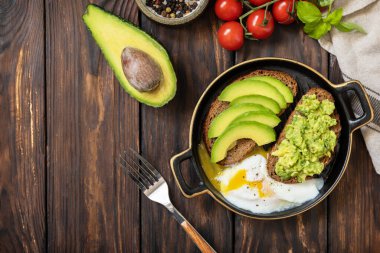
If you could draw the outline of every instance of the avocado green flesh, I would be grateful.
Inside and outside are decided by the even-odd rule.
[[[251,121],[253,122],[242,122],[234,124],[227,128],[225,132],[219,137],[218,137],[213,145],[211,152],[211,162],[216,163],[222,160],[226,157],[228,149],[234,142],[240,139],[251,139],[257,143],[260,146],[273,142],[276,138],[275,132],[272,128],[260,123]]]
[[[271,110],[273,113],[278,114],[281,110],[281,109],[277,102],[274,100],[268,97],[260,95],[248,95],[250,96],[245,96],[239,97],[233,100],[233,101],[229,104],[233,106],[234,105],[246,103],[252,103],[259,104]]]
[[[174,96],[176,92],[176,76],[172,65],[166,50],[160,44],[147,34],[133,25],[113,15],[94,5],[89,4],[86,12],[83,16],[84,21],[104,55],[106,59],[124,90],[139,101],[146,104],[154,107],[158,107],[162,106],[171,100]],[[130,85],[123,71],[121,61],[121,56],[123,49],[128,46],[139,49],[148,54],[161,68],[163,75],[163,79],[158,87],[152,91],[146,92],[140,92]]]
[[[272,113],[266,112],[256,112],[252,111],[254,112],[248,112],[241,115],[234,120],[232,124],[235,124],[241,122],[253,121],[258,122],[273,128],[274,127],[276,127],[281,121],[279,117],[278,117]]]
[[[260,105],[256,104],[242,104],[240,105],[232,106],[228,108],[219,114],[218,116],[213,119],[209,127],[208,134],[208,138],[213,138],[217,137],[222,134],[227,127],[239,116],[244,113],[251,111],[265,111],[270,112],[268,109]]]
[[[290,89],[284,83],[277,79],[273,77],[267,76],[255,76],[247,79],[262,81],[266,82],[270,84],[276,88],[284,97],[287,103],[292,103],[293,101],[293,95]]]
[[[337,140],[337,136],[330,128],[336,125],[338,121],[331,117],[336,105],[328,100],[319,101],[315,95],[308,95],[303,97],[300,104],[295,107],[295,115],[290,123],[285,127],[285,138],[278,146],[277,150],[271,154],[279,158],[274,169],[276,173],[282,180],[287,180],[291,178],[296,178],[298,182],[304,182],[307,176],[319,175],[324,170],[324,165],[320,160],[325,156],[330,157],[335,147]]]
[[[276,101],[282,109],[286,108],[287,104],[283,96],[276,88],[269,84],[265,82],[256,80],[244,79],[245,80],[238,81],[231,84],[224,89],[218,98],[221,101],[226,101],[230,102],[239,97],[250,95],[260,95],[264,96],[269,97]]]

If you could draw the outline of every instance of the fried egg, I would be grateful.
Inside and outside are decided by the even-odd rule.
[[[227,167],[218,174],[214,179],[220,183],[219,189],[223,196],[232,204],[240,208],[256,213],[269,213],[286,210],[301,204],[316,197],[323,185],[323,179],[317,178],[308,180],[302,183],[290,184],[286,184],[276,181],[269,176],[267,170],[267,161],[265,157],[259,154],[257,154],[247,158],[241,162],[229,167]]]

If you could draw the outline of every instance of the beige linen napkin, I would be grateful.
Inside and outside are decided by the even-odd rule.
[[[367,126],[361,128],[367,148],[372,159],[376,172],[380,175],[380,0],[362,0],[358,1],[350,0],[336,0],[334,3],[334,8],[343,7],[344,13],[343,21],[350,22],[354,22],[360,25],[366,30],[368,34],[354,33],[344,33],[333,28],[330,33],[319,40],[322,47],[336,56],[343,74],[343,78],[347,81],[353,79],[361,81],[365,87],[370,99],[375,112],[374,122]],[[353,98],[351,102],[356,114],[360,115],[361,110],[358,102]]]

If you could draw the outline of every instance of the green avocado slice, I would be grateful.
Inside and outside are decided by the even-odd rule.
[[[287,87],[284,83],[277,79],[273,77],[267,76],[253,76],[255,77],[251,77],[248,79],[263,81],[268,83],[275,87],[284,97],[287,103],[292,103],[294,98],[292,93],[288,86]]]
[[[277,116],[270,112],[258,111],[251,111],[241,115],[235,119],[234,120],[232,124],[235,124],[240,122],[253,121],[266,125],[273,128],[277,126],[281,121],[281,119]]]
[[[248,103],[252,103],[259,104],[269,109],[274,113],[276,114],[280,113],[281,109],[277,102],[271,98],[260,95],[248,95],[250,96],[245,96],[239,97],[233,100],[230,104],[231,106],[239,104]]]
[[[243,79],[245,80],[238,81],[231,84],[226,87],[219,96],[218,99],[221,101],[225,101],[230,102],[239,97],[251,95],[259,95],[269,97],[276,101],[279,105],[281,109],[284,109],[288,106],[284,97],[275,87],[268,83],[262,81],[247,79]]]
[[[155,107],[161,107],[170,101],[174,96],[176,92],[176,85],[177,79],[172,64],[166,51],[159,43],[146,33],[135,26],[110,13],[107,12],[95,5],[90,4],[87,7],[86,13],[82,16],[84,21],[113,71],[124,90],[140,102]],[[130,47],[138,49],[149,55],[160,67],[163,74],[163,78],[158,87],[151,91],[142,92],[137,90],[131,86],[124,74],[121,62],[121,56],[122,52],[125,47]]]
[[[222,134],[227,127],[239,116],[244,113],[251,111],[265,111],[270,113],[272,112],[268,109],[260,105],[256,104],[241,104],[239,105],[231,106],[222,112],[216,117],[213,119],[209,127],[208,134],[208,138],[213,138],[217,137]]]
[[[272,128],[268,126],[254,121],[249,122],[240,122],[232,125],[228,127],[222,135],[218,137],[212,147],[211,154],[211,162],[216,163],[222,160],[226,157],[229,147],[236,141],[240,139],[251,139],[257,143],[260,146],[276,141],[276,136],[275,132]]]

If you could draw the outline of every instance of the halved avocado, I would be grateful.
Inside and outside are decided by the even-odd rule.
[[[248,112],[241,115],[235,119],[234,120],[232,124],[235,124],[240,122],[253,121],[260,123],[261,123],[270,127],[276,127],[281,121],[281,119],[277,116],[272,113],[268,112],[252,111]]]
[[[272,98],[278,103],[281,109],[285,109],[287,105],[285,99],[281,93],[273,86],[265,82],[261,81],[248,79],[243,79],[245,80],[238,81],[231,84],[226,87],[219,96],[218,99],[222,101],[226,101],[230,102],[239,97],[250,95],[260,95]]]
[[[253,76],[255,77],[251,77],[248,79],[263,81],[268,83],[275,87],[284,97],[287,103],[292,103],[293,101],[293,95],[291,91],[288,86],[287,87],[284,83],[277,79],[273,77],[267,76]]]
[[[211,162],[216,163],[222,160],[226,157],[229,147],[236,141],[240,139],[251,139],[257,143],[260,146],[276,141],[276,135],[274,129],[266,125],[256,122],[250,121],[252,122],[241,122],[234,124],[227,128],[225,132],[219,137],[216,140],[212,147],[211,154]]]
[[[234,105],[246,103],[252,103],[259,104],[271,110],[273,113],[278,114],[281,110],[281,109],[277,102],[271,98],[260,95],[250,95],[248,96],[238,97],[231,102],[230,105]]]
[[[111,67],[124,90],[139,101],[148,105],[155,107],[160,107],[169,102],[174,96],[176,92],[176,85],[177,79],[172,64],[166,51],[159,43],[146,33],[135,26],[104,10],[94,5],[90,4],[87,8],[86,12],[83,16],[84,21],[104,55],[107,61]],[[149,55],[161,68],[163,75],[162,80],[158,87],[151,91],[147,92],[141,92],[132,87],[124,74],[121,62],[121,55],[124,48],[129,47],[138,49]]]
[[[242,114],[251,111],[262,111],[271,112],[270,110],[260,105],[256,104],[239,104],[241,105],[232,106],[228,108],[219,114],[218,116],[213,119],[209,127],[208,134],[208,138],[213,138],[217,137],[223,133],[224,131],[234,120],[236,118]]]

